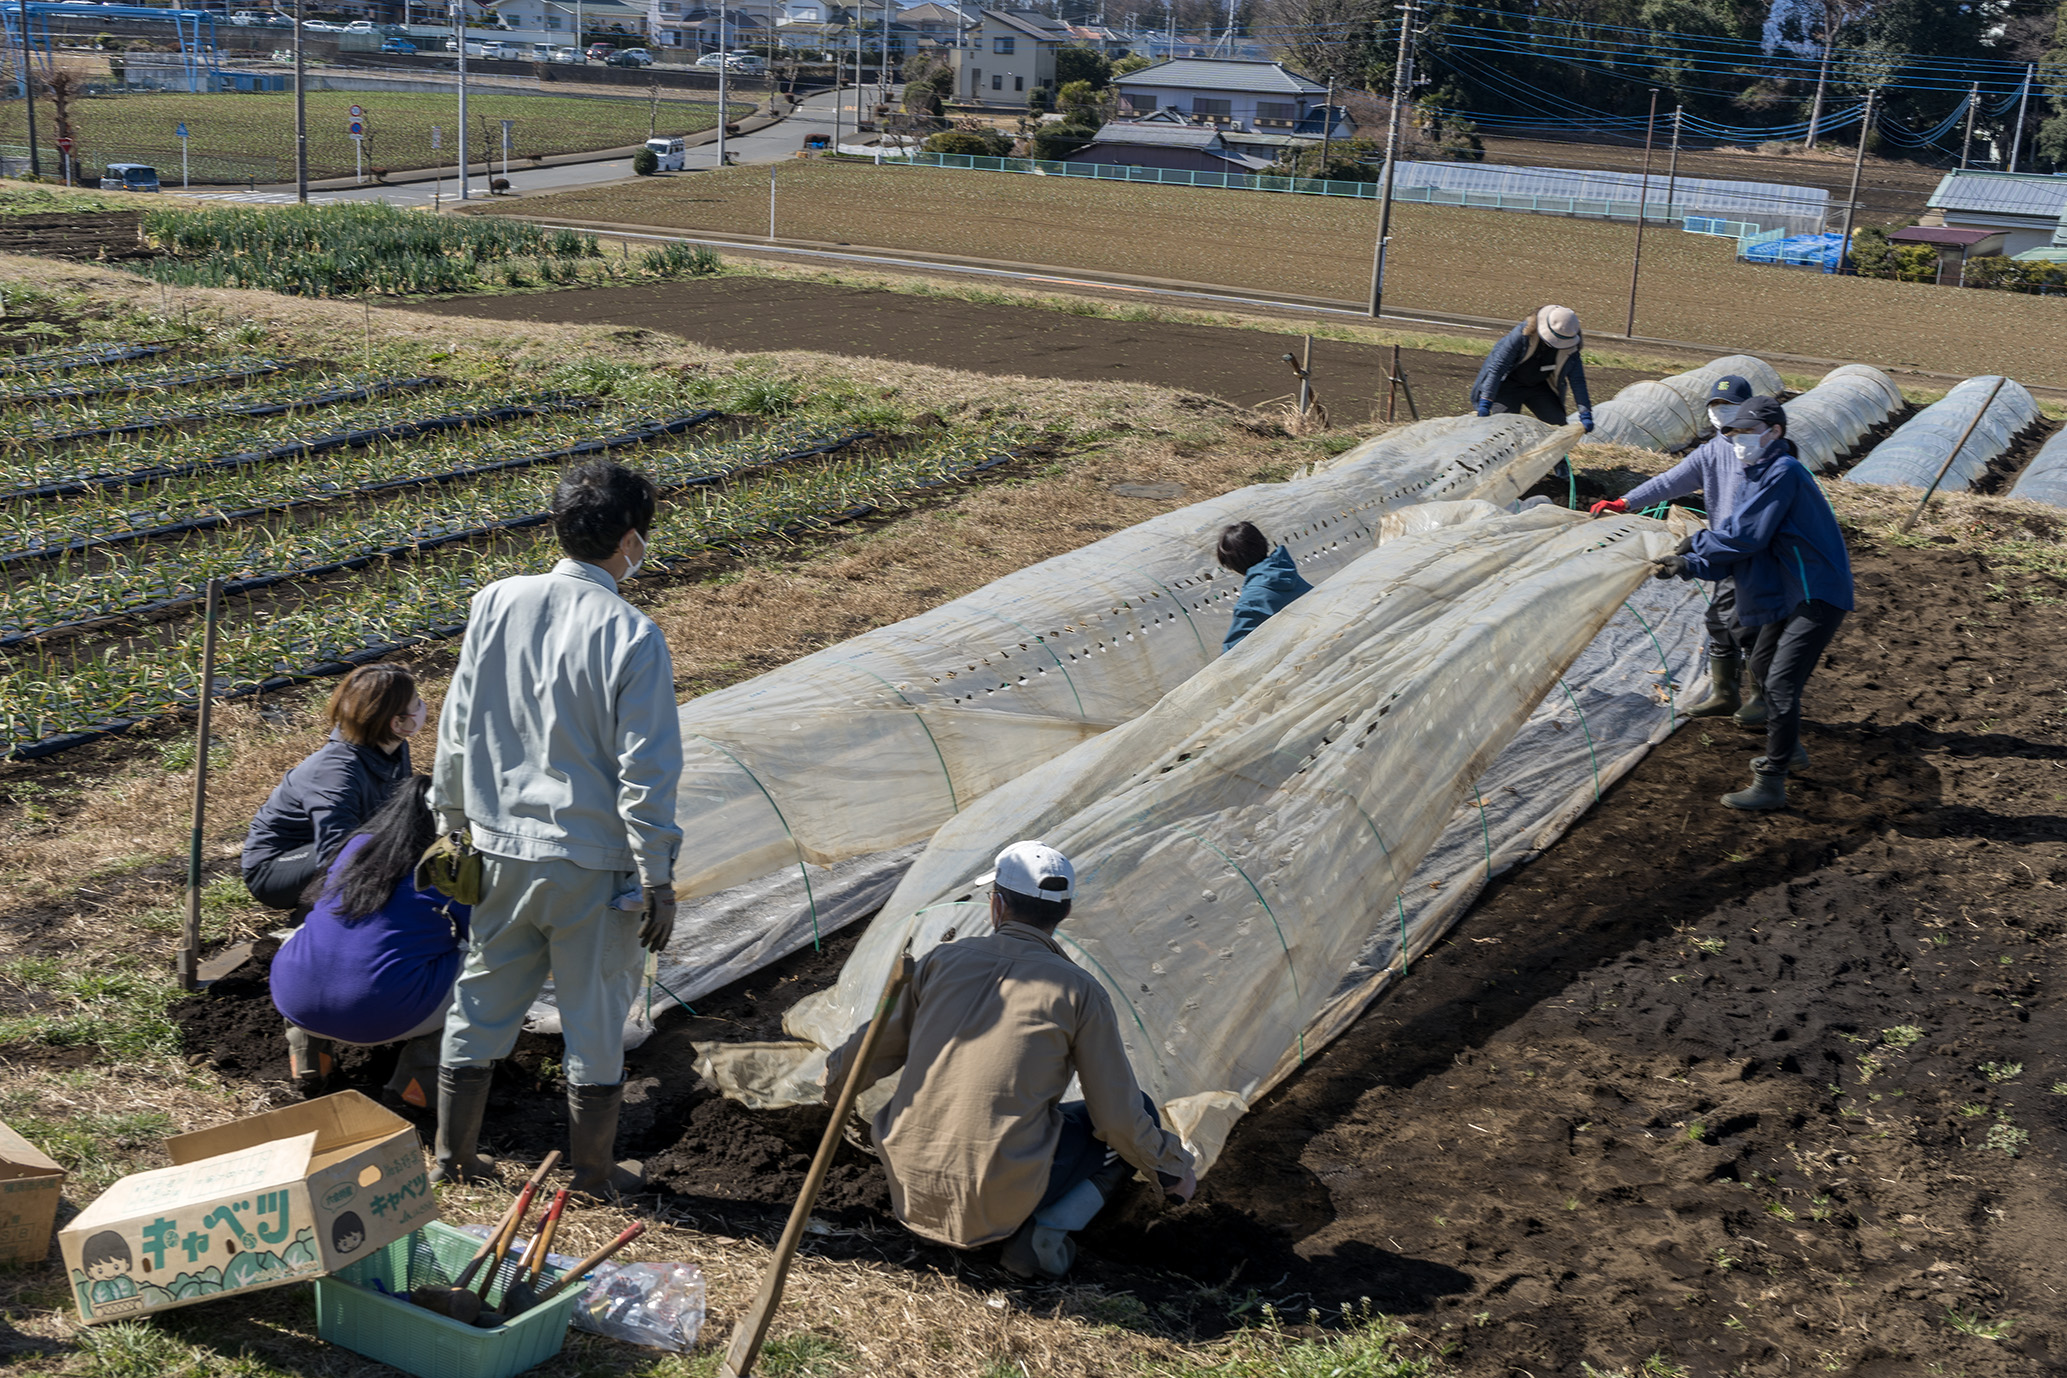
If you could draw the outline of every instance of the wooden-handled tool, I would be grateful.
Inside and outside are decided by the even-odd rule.
[[[475,1294],[485,1303],[487,1294],[498,1276],[509,1249],[521,1227],[536,1189],[536,1183],[527,1182],[497,1237],[489,1264],[475,1290]]]
[[[417,1287],[410,1292],[413,1303],[447,1316],[464,1324],[473,1324],[482,1310],[481,1299],[469,1288],[476,1274],[495,1250],[499,1241],[512,1234],[528,1205],[532,1193],[559,1160],[560,1153],[556,1150],[549,1153],[526,1186],[449,1288]]]
[[[845,1122],[862,1088],[861,1072],[872,1060],[876,1046],[903,989],[910,979],[915,966],[908,952],[902,956],[882,990],[874,1016],[847,1071],[826,1130],[752,1307],[736,1328],[719,1370],[721,1378],[748,1378],[778,1306],[790,1266],[841,1138]]]
[[[567,1188],[557,1192],[540,1225],[525,1252],[519,1266],[518,1276],[505,1291],[501,1306],[504,1315],[512,1318],[535,1305],[537,1281],[569,1197]]]
[[[533,1306],[543,1306],[570,1285],[607,1260],[621,1249],[646,1232],[647,1227],[644,1222],[635,1222],[624,1230],[620,1235],[558,1278],[537,1299]]]

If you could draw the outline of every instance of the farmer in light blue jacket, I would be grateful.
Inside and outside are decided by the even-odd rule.
[[[1227,570],[1242,575],[1244,580],[1234,608],[1231,625],[1223,641],[1223,655],[1237,645],[1267,619],[1313,588],[1300,574],[1288,549],[1281,545],[1273,550],[1262,532],[1249,522],[1236,522],[1224,528],[1218,541],[1217,560]]]
[[[436,1180],[472,1180],[490,1174],[476,1149],[494,1063],[511,1052],[530,1004],[551,975],[563,1024],[573,1191],[609,1196],[642,1183],[637,1166],[614,1163],[614,1143],[623,1094],[623,1026],[637,991],[642,951],[665,948],[675,920],[672,878],[681,842],[675,807],[683,762],[670,652],[657,626],[618,591],[643,563],[658,494],[649,479],[608,461],[594,459],[566,470],[555,493],[551,515],[565,558],[548,573],[504,579],[475,594],[458,663],[440,717],[431,802],[446,833],[467,826],[484,862],[484,895],[472,911],[470,944],[445,1030],[440,1069]]]
[[[1855,602],[1848,553],[1835,515],[1812,474],[1798,461],[1785,434],[1786,414],[1777,399],[1756,396],[1741,408],[1725,432],[1745,471],[1735,510],[1719,524],[1688,539],[1680,552],[1658,563],[1658,578],[1735,579],[1737,622],[1746,632],[1750,673],[1765,686],[1768,710],[1766,754],[1753,760],[1753,787],[1724,796],[1721,802],[1735,809],[1768,810],[1785,807],[1787,773],[1807,763],[1800,742],[1801,696],[1807,680]]]
[[[1715,433],[1673,467],[1639,485],[1622,498],[1597,502],[1589,509],[1593,516],[1639,510],[1695,493],[1702,493],[1710,527],[1718,526],[1736,507],[1744,469],[1723,431],[1754,393],[1748,381],[1732,374],[1717,379],[1710,387],[1706,409]],[[1735,591],[1732,579],[1718,580],[1708,604],[1710,696],[1686,711],[1691,718],[1733,715],[1743,727],[1761,727],[1767,719],[1762,690],[1756,681],[1741,676],[1740,630],[1734,626]],[[1740,677],[1745,691],[1740,698]]]

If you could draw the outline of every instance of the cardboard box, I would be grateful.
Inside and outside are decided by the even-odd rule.
[[[48,1253],[66,1171],[5,1124],[0,1123],[0,1264],[42,1264]]]
[[[357,1092],[349,1091],[165,1141],[174,1166],[127,1177],[113,1185],[59,1236],[65,1265],[83,1321],[97,1323],[308,1279],[342,1268],[437,1217],[437,1209],[414,1127]]]

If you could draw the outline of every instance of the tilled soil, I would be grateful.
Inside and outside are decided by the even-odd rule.
[[[1297,393],[1298,379],[1281,356],[1303,352],[1297,336],[1170,322],[1131,322],[1025,307],[779,279],[737,276],[659,284],[412,303],[408,309],[490,319],[627,326],[670,333],[725,350],[751,352],[798,348],[998,374],[1097,382],[1133,382],[1207,394],[1247,407],[1285,400]],[[1392,356],[1390,348],[1325,339],[1313,343],[1313,385],[1337,426],[1383,416]],[[1422,415],[1464,412],[1481,359],[1466,355],[1403,348],[1400,366]],[[1592,393],[1603,400],[1631,383],[1659,374],[1590,367]],[[1404,393],[1394,403],[1399,420],[1410,414]]]
[[[2054,952],[2067,926],[2067,715],[2061,583],[1932,546],[1856,548],[1860,603],[1808,690],[1812,768],[1795,779],[1790,811],[1751,818],[1718,808],[1715,796],[1742,784],[1759,740],[1723,720],[1688,723],[1537,863],[1503,879],[1399,988],[1241,1123],[1194,1205],[1167,1211],[1136,1198],[1088,1230],[1077,1279],[1132,1293],[1195,1334],[1227,1326],[1266,1299],[1297,1312],[1369,1299],[1450,1344],[1454,1367],[1469,1376],[1579,1374],[1662,1356],[1697,1373],[2036,1374],[2067,1370],[2067,1221],[2058,1190],[2067,1083]],[[625,1149],[645,1154],[668,1207],[708,1228],[767,1232],[800,1183],[823,1114],[755,1115],[716,1099],[687,1073],[689,1039],[771,1037],[782,1009],[837,970],[838,942],[720,992],[631,1055]],[[880,1168],[846,1148],[824,1199],[816,1251],[979,1273],[985,1287],[1004,1285],[985,1253],[960,1257],[889,1228]],[[529,1038],[498,1081],[487,1138],[529,1156],[560,1140],[556,1085],[539,1080],[557,1041]],[[246,1075],[268,1076],[268,1055],[241,1046],[268,1019],[234,1011],[255,997],[247,986],[180,1011],[191,1047]],[[386,1070],[374,1058],[347,1075],[375,1087]]]

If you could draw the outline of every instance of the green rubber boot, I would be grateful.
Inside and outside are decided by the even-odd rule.
[[[1687,710],[1685,715],[1696,718],[1723,716],[1737,712],[1740,706],[1739,679],[1741,662],[1738,656],[1717,657],[1711,654],[1708,663],[1712,687],[1710,696]]]
[[[1743,679],[1743,702],[1734,714],[1734,719],[1740,726],[1763,729],[1768,719],[1768,711],[1762,684],[1746,670]]]
[[[436,1163],[429,1177],[433,1184],[446,1181],[469,1182],[497,1180],[492,1160],[478,1152],[478,1139],[486,1108],[494,1068],[441,1066],[437,1072],[438,1116],[435,1145]]]
[[[1785,808],[1788,803],[1785,772],[1769,772],[1761,770],[1754,773],[1754,782],[1750,788],[1723,796],[1720,803],[1730,808],[1745,811],[1771,811]]]
[[[647,1184],[641,1162],[615,1160],[616,1136],[624,1092],[623,1084],[593,1085],[569,1083],[567,1096],[570,1140],[569,1163],[574,1175],[568,1190],[609,1200],[639,1190]]]

